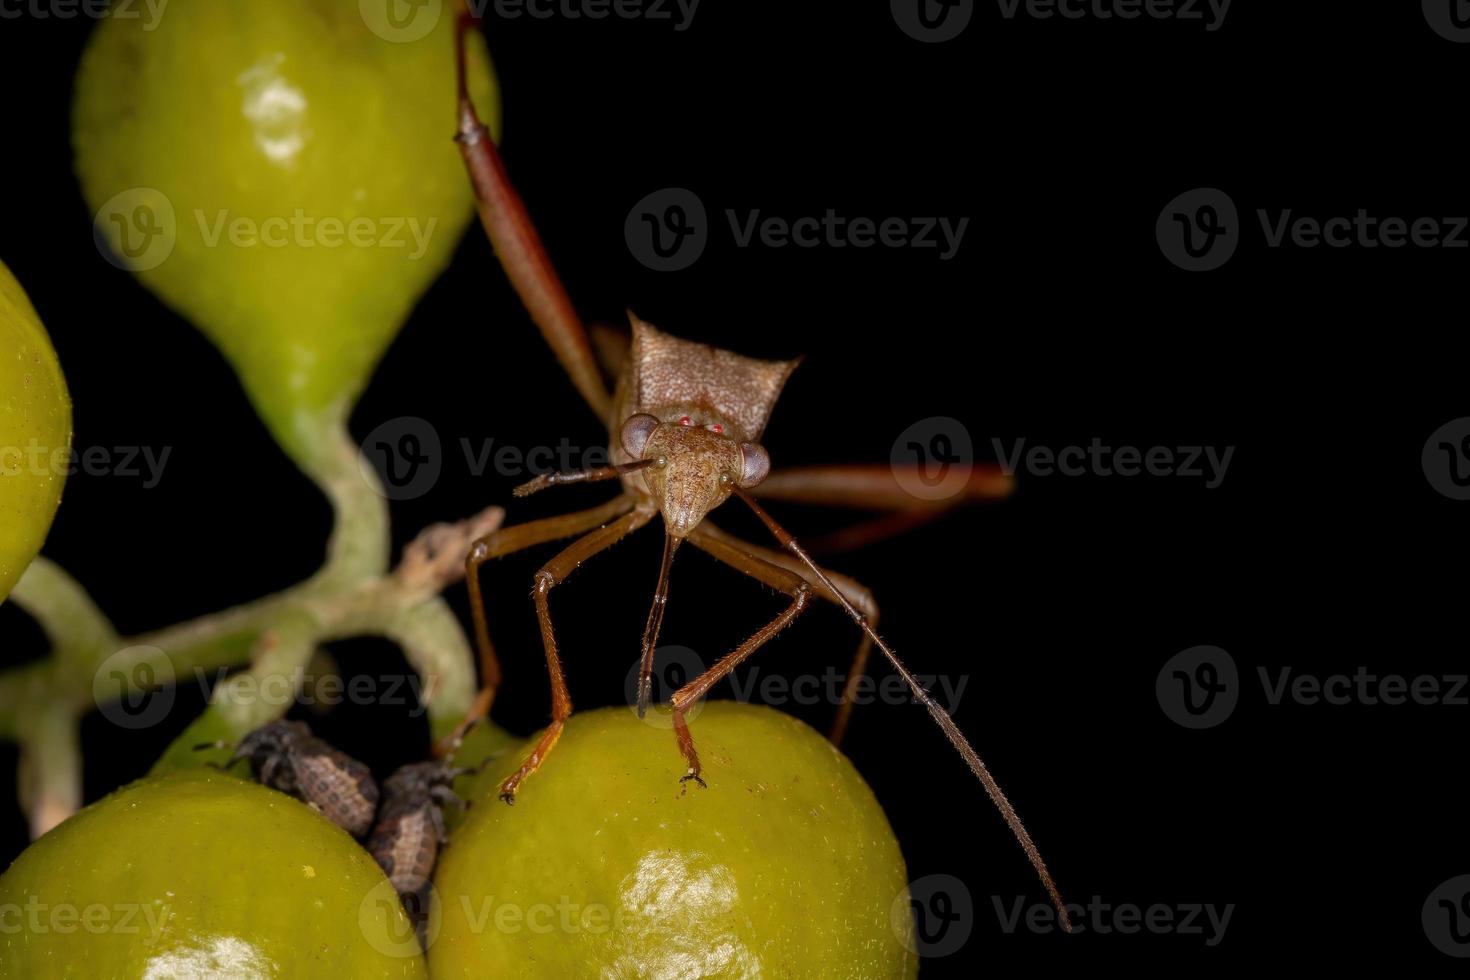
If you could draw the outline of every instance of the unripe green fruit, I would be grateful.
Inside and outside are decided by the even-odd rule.
[[[411,927],[381,869],[352,838],[306,806],[285,795],[222,773],[197,770],[141,780],[84,809],[30,846],[0,878],[0,976],[38,980],[49,978],[108,978],[114,980],[173,977],[298,978],[421,980],[426,969]]]
[[[523,783],[513,807],[496,800],[497,783],[521,764],[520,752],[505,753],[465,789],[477,800],[442,853],[434,887],[439,919],[430,925],[429,974],[437,978],[619,976],[905,977],[917,974],[917,960],[909,951],[905,863],[882,809],[851,763],[808,725],[772,709],[714,701],[700,707],[690,726],[703,761],[707,788],[678,782],[687,768],[668,727],[642,721],[624,707],[574,714],[546,763]]]
[[[5,598],[41,547],[59,504],[68,464],[66,456],[71,444],[71,405],[63,374],[46,332],[22,288],[4,264],[0,262],[0,602]]]
[[[78,71],[73,126],[77,172],[107,253],[207,334],[231,361],[261,415],[288,452],[307,465],[318,451],[323,419],[343,418],[418,298],[444,268],[473,213],[473,194],[455,143],[453,10],[446,3],[411,8],[423,37],[379,23],[383,4],[343,0],[173,0],[158,18],[105,17],[96,28]],[[483,43],[477,36],[470,45],[471,90],[484,119],[498,121],[498,101]]]

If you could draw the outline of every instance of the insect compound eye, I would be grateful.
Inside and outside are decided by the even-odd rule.
[[[770,459],[766,450],[758,444],[746,442],[741,444],[742,470],[739,485],[743,488],[748,488],[756,486],[766,478],[770,470]]]
[[[708,430],[716,434],[724,434],[723,424],[719,423],[713,423],[707,426]]]
[[[678,424],[682,426],[689,426],[693,425],[691,416],[685,415],[678,420]]]
[[[623,448],[635,459],[641,458],[649,438],[661,423],[652,414],[640,413],[632,416],[623,424],[620,437]]]

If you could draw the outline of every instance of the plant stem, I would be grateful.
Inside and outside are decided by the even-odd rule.
[[[495,507],[467,521],[430,528],[407,548],[399,570],[388,573],[390,531],[387,501],[370,466],[361,465],[358,451],[338,417],[329,414],[330,432],[321,434],[313,477],[334,506],[335,522],[324,566],[307,581],[284,591],[233,608],[131,638],[121,638],[80,585],[52,562],[37,558],[19,582],[11,597],[42,624],[54,656],[0,673],[0,736],[21,741],[27,763],[21,788],[34,828],[48,828],[80,805],[81,767],[75,727],[81,715],[123,697],[144,696],[149,679],[177,682],[249,660],[250,667],[214,690],[210,726],[236,738],[283,715],[294,699],[308,662],[321,643],[357,636],[383,635],[399,643],[418,674],[435,737],[455,727],[476,694],[473,657],[461,626],[438,594],[464,574],[460,563],[472,540],[499,525],[503,513]],[[160,668],[139,675],[142,662]]]

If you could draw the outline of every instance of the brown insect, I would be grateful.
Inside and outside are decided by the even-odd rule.
[[[839,605],[863,632],[830,735],[840,741],[872,646],[876,646],[926,709],[981,783],[1020,843],[1068,930],[1068,914],[1044,862],[1013,807],[963,734],[875,631],[879,609],[867,587],[825,568],[754,499],[760,497],[888,510],[895,516],[845,535],[844,544],[863,543],[932,517],[947,505],[1004,493],[1009,485],[985,468],[977,468],[963,491],[941,504],[925,506],[907,494],[892,467],[816,467],[771,474],[770,458],[759,442],[770,413],[797,361],[764,361],[673,337],[631,316],[633,332],[610,397],[589,338],[467,93],[463,41],[476,22],[461,2],[458,23],[458,141],[477,196],[481,219],[512,284],[580,394],[609,428],[612,465],[586,471],[542,476],[516,489],[518,497],[564,483],[619,480],[622,493],[606,504],[579,512],[502,528],[474,543],[465,563],[484,687],[467,721],[486,713],[502,677],[490,636],[477,573],[485,561],[553,540],[581,535],[535,573],[534,600],[551,683],[551,723],[519,768],[502,782],[499,795],[508,803],[551,752],[572,710],[548,604],[550,592],[582,564],[661,514],[665,529],[663,558],[642,644],[638,697],[640,715],[648,706],[653,656],[667,600],[670,565],[683,541],[790,597],[789,605],[772,621],[672,695],[673,728],[688,769],[680,781],[704,784],[699,756],[684,716],[689,707],[818,599]],[[751,508],[782,548],[778,551],[737,539],[706,520],[709,513],[733,495]]]
[[[442,809],[446,804],[464,808],[469,805],[454,793],[452,786],[454,779],[473,773],[477,769],[456,767],[443,760],[407,764],[398,769],[383,783],[383,805],[366,846],[405,901],[420,894],[432,876],[440,849],[448,840]]]
[[[361,837],[371,829],[379,800],[379,789],[368,768],[312,734],[305,722],[277,721],[251,732],[241,739],[224,769],[246,759],[257,781],[306,802],[354,837]],[[196,749],[228,748],[224,743],[205,743]]]

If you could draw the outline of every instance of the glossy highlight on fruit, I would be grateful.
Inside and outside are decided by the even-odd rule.
[[[65,381],[50,339],[22,288],[4,264],[0,262],[0,602],[5,598],[41,547],[59,505],[68,465],[67,455],[71,442],[71,405]]]
[[[444,850],[434,884],[438,918],[428,927],[430,976],[463,977],[680,976],[900,977],[916,975],[918,964],[892,914],[895,902],[906,901],[906,867],[886,817],[853,765],[812,728],[775,710],[730,702],[703,704],[690,727],[700,749],[708,788],[678,782],[686,768],[669,727],[620,707],[574,714],[546,763],[523,784],[513,807],[496,800],[496,785],[521,762],[518,752],[504,754],[461,791],[474,793],[475,804]]]
[[[66,977],[126,980],[164,977],[303,978],[416,980],[425,976],[425,965],[410,924],[377,864],[348,835],[293,798],[223,773],[199,770],[143,779],[86,808],[31,845],[0,878],[0,976],[37,980]]]
[[[343,417],[419,297],[445,266],[474,212],[473,196],[455,143],[453,18],[447,5],[405,5],[425,34],[394,32],[376,15],[383,4],[336,0],[187,0],[169,5],[158,19],[109,17],[99,21],[77,75],[72,125],[76,167],[104,256],[139,275],[144,284],[206,333],[231,361],[262,418],[298,462],[311,459],[322,417]],[[471,92],[492,129],[498,128],[498,99],[483,42],[470,45]]]

